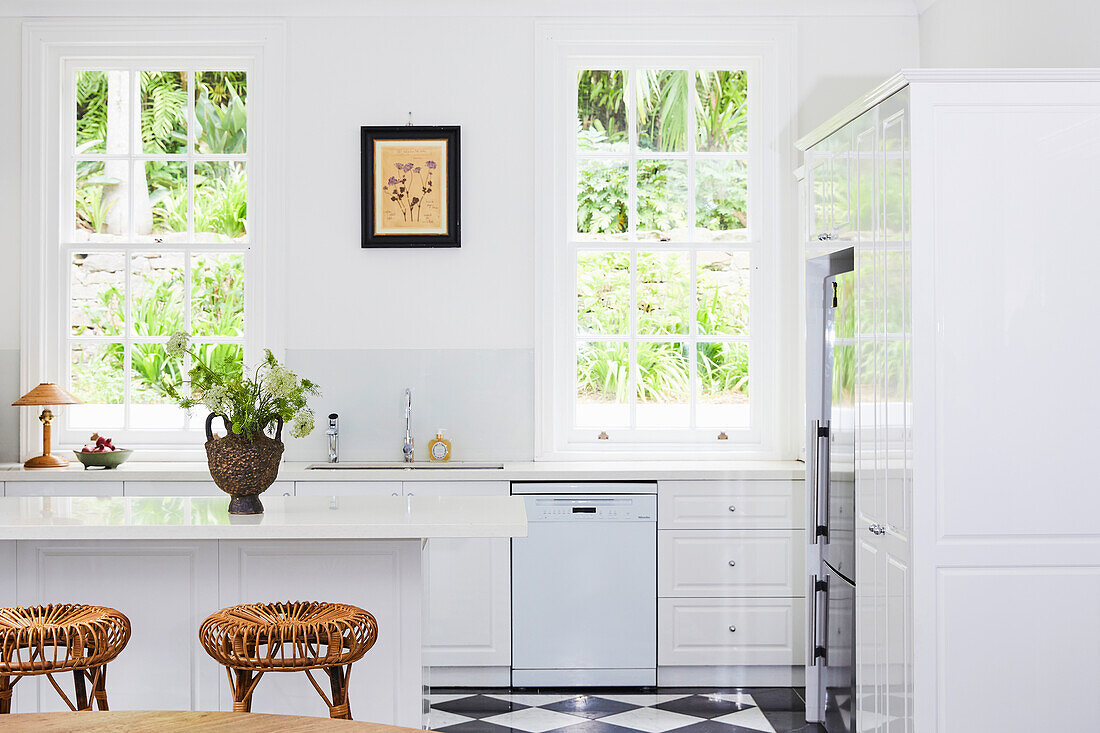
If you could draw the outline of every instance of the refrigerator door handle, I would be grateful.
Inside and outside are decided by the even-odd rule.
[[[827,650],[829,627],[829,578],[827,574],[824,579],[818,582],[818,588],[823,598],[823,610],[822,614],[825,631],[825,638],[822,643],[816,646],[815,651],[816,657],[821,659],[823,664],[828,665],[828,648]],[[817,602],[817,598],[815,593],[815,607]]]
[[[817,661],[818,657],[817,652],[817,597],[818,580],[816,575],[810,575],[810,592],[809,627],[807,638],[807,650],[806,657],[808,665],[812,667],[817,665]]]
[[[810,490],[812,506],[812,521],[815,532],[813,538],[814,544],[818,543],[816,529],[819,524],[820,513],[819,484],[820,475],[819,466],[819,436],[820,421],[816,419],[811,421],[809,446],[810,460],[809,468]]]
[[[824,421],[819,429],[818,439],[819,443],[818,451],[821,456],[818,462],[822,464],[822,477],[818,480],[823,490],[823,509],[817,532],[818,536],[824,536],[828,542],[830,531],[830,513],[831,487],[830,473],[831,433],[829,421]]]

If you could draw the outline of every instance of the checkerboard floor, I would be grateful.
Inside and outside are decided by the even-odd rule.
[[[825,730],[815,724],[807,724],[804,717],[805,703],[800,690],[792,688],[736,688],[708,690],[658,690],[653,694],[621,694],[615,691],[580,692],[571,689],[554,694],[541,691],[537,694],[504,690],[434,690],[430,698],[429,728],[445,733],[743,733],[763,731],[769,733],[816,732]]]

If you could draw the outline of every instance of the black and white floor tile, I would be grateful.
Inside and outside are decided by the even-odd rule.
[[[621,694],[611,691],[578,692],[565,690],[559,694],[527,694],[502,691],[438,690],[430,696],[429,728],[442,733],[746,733],[751,732],[781,733],[823,731],[821,727],[804,722],[805,704],[798,690],[791,688],[741,688],[724,690],[688,691],[659,691],[654,694]]]

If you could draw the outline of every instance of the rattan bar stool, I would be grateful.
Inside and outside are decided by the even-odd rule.
[[[117,657],[129,640],[131,631],[129,619],[113,608],[74,604],[57,604],[31,607],[0,608],[0,714],[10,713],[13,686],[25,677],[44,675],[71,710],[91,710],[93,701],[100,710],[108,710],[106,691],[106,665]],[[75,705],[52,677],[56,672],[73,672],[75,684]],[[85,684],[86,680],[92,684],[92,700],[88,697]]]
[[[199,629],[200,642],[210,656],[225,667],[233,695],[233,712],[250,712],[253,693],[262,676],[268,672],[304,672],[329,708],[331,718],[351,719],[348,691],[352,663],[361,659],[377,640],[377,622],[369,612],[352,605],[314,602],[287,602],[246,604],[223,609],[206,618]],[[331,697],[327,696],[312,674],[314,669],[323,669],[330,679]]]

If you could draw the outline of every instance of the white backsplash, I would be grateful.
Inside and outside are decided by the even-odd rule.
[[[287,350],[287,367],[321,385],[322,397],[311,400],[318,424],[312,435],[300,440],[287,439],[286,461],[327,461],[326,418],[331,411],[340,414],[340,455],[342,461],[400,461],[404,430],[404,389],[413,389],[413,431],[417,460],[428,460],[427,444],[442,427],[453,442],[453,460],[529,460],[533,457],[534,391],[533,351],[529,349],[399,349],[331,350]]]

